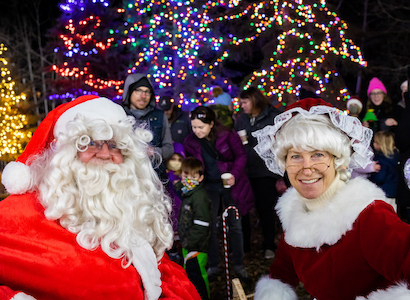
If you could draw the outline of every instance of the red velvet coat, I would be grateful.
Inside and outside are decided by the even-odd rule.
[[[113,259],[109,257],[99,248],[94,251],[87,250],[79,246],[76,241],[76,235],[61,227],[57,221],[48,221],[44,215],[44,209],[38,201],[35,194],[13,195],[0,202],[0,300],[11,299],[19,290],[40,300],[45,299],[144,299],[142,283],[139,274],[133,266],[124,269],[121,265],[121,259]],[[164,255],[159,264],[162,282],[162,299],[200,299],[199,295],[183,269]]]
[[[241,214],[246,215],[254,205],[254,195],[248,178],[245,172],[245,167],[247,158],[246,153],[241,140],[237,133],[232,131],[223,131],[218,133],[215,146],[218,151],[229,162],[223,161],[217,161],[218,168],[221,174],[229,172],[235,176],[235,184],[231,189],[231,195]],[[199,140],[194,133],[189,134],[184,141],[184,148],[188,156],[192,156],[200,160],[204,164],[202,156],[201,147]]]
[[[379,199],[384,199],[384,193],[373,184],[363,178],[356,178],[340,189],[328,206],[308,213],[292,188],[278,201],[277,210],[285,230],[276,253],[276,258],[270,268],[270,281],[265,280],[258,283],[257,289],[264,289],[271,283],[276,284],[274,293],[265,289],[266,297],[260,294],[255,299],[272,299],[272,294],[289,289],[285,284],[295,287],[301,280],[307,292],[319,300],[351,300],[359,296],[366,296],[372,292],[384,290],[401,281],[410,283],[410,225],[402,222],[389,204]],[[390,296],[368,299],[410,299],[410,293],[405,287],[401,289],[404,298]],[[271,279],[279,279],[282,285],[277,282]]]

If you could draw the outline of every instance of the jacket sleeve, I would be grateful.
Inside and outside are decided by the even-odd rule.
[[[232,168],[230,172],[234,175],[235,178],[239,178],[243,172],[244,175],[247,158],[246,153],[241,140],[238,134],[234,131],[230,132],[229,141],[230,146],[232,151],[234,155],[234,160]]]
[[[172,142],[172,138],[170,129],[167,117],[166,118],[165,113],[163,118],[162,137],[162,145],[161,147],[157,147],[158,152],[160,153],[164,161],[168,160],[173,154],[174,150]]]
[[[407,96],[405,102],[406,100],[406,107],[403,112],[400,120],[399,120],[397,128],[395,132],[395,139],[396,145],[400,152],[404,153],[405,152],[409,150],[410,150],[410,138],[409,140],[408,134],[410,131],[410,98],[408,93],[406,93]]]
[[[193,202],[193,208],[194,212],[193,217],[193,224],[189,230],[188,237],[188,244],[185,248],[189,251],[198,251],[198,244],[204,241],[208,234],[210,230],[211,223],[212,217],[209,203],[211,202],[206,198],[207,196],[203,194],[200,199],[195,199]]]
[[[372,205],[369,205],[361,214],[358,219],[358,225],[360,236],[360,248],[366,260],[372,268],[384,277],[391,282],[396,282],[403,281],[410,282],[410,225],[401,221],[391,206],[384,202],[379,200]]]
[[[270,268],[270,273],[269,277],[262,277],[258,282],[256,286],[255,300],[297,300],[298,298],[294,290],[295,287],[299,284],[299,280],[294,270],[294,269],[291,257],[288,251],[288,246],[284,240],[284,236],[282,235],[276,254],[275,259]]]
[[[188,278],[186,273],[184,269],[176,263],[172,262],[165,253],[164,256],[161,260],[159,265],[159,269],[161,273],[162,286],[161,284],[162,292],[161,299],[184,300],[199,300],[201,299],[195,287]]]

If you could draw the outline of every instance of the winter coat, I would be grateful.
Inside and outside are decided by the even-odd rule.
[[[190,119],[188,113],[178,108],[174,107],[174,109],[170,125],[171,134],[173,142],[183,144],[184,141],[186,137],[187,136],[192,132],[192,128]],[[174,116],[175,113],[175,118]]]
[[[262,129],[268,125],[273,125],[274,119],[280,112],[274,107],[269,105],[254,119],[248,114],[242,113],[238,119],[235,124],[235,131],[246,130],[247,136],[248,144],[244,145],[247,156],[247,161],[246,170],[249,178],[272,177],[278,178],[278,175],[273,173],[268,170],[265,163],[256,152],[254,148],[257,144],[257,139],[253,137],[251,133],[258,130]]]
[[[378,162],[381,167],[380,171],[376,173],[371,173],[370,180],[379,186],[386,194],[387,198],[395,198],[397,193],[398,181],[399,175],[398,171],[399,165],[398,166],[399,160],[399,155],[396,151],[391,158],[387,158],[382,152],[375,152],[374,160]]]
[[[181,243],[181,246],[189,252],[196,251],[207,253],[208,252],[211,229],[212,215],[211,202],[201,182],[198,186],[184,194],[181,206],[178,222],[178,231]],[[181,188],[183,184],[178,184],[175,188]]]
[[[410,291],[404,286],[396,286],[398,281],[410,282],[410,225],[402,222],[394,211],[393,207],[385,202],[384,192],[368,180],[359,177],[350,181],[339,190],[326,206],[313,211],[307,211],[304,203],[299,198],[295,189],[291,188],[279,199],[276,209],[284,230],[276,255],[270,269],[270,275],[259,281],[256,287],[255,300],[280,299],[285,300],[298,299],[293,289],[302,281],[307,292],[314,298],[321,300],[358,300],[372,293],[367,299],[410,299]]]
[[[172,156],[173,150],[172,139],[167,117],[164,114],[164,112],[156,108],[155,96],[153,87],[149,79],[143,74],[137,73],[135,74],[131,74],[127,77],[124,85],[123,100],[122,105],[127,115],[134,116],[138,123],[145,123],[153,133],[153,139],[151,144],[162,157],[163,161],[165,161]],[[130,99],[132,91],[129,90],[130,86],[143,78],[147,78],[148,82],[150,83],[151,97],[147,107],[144,111],[144,116],[136,115],[130,107],[131,101]],[[163,163],[161,166],[161,172],[166,171]]]
[[[399,181],[397,195],[396,199],[399,207],[398,212],[400,216],[410,219],[410,216],[407,215],[406,207],[410,207],[410,191],[404,178],[403,169],[406,162],[410,157],[410,140],[409,136],[410,128],[410,98],[408,93],[405,93],[405,108],[402,114],[395,132],[395,140],[396,146],[400,152],[399,156],[400,160],[399,175]]]
[[[147,263],[146,266],[138,266],[139,270],[132,264],[124,269],[124,261],[120,258],[116,259],[109,256],[99,247],[90,251],[79,245],[76,239],[77,235],[63,228],[58,221],[49,221],[44,214],[44,209],[35,193],[29,193],[21,195],[13,195],[0,202],[0,300],[26,299],[22,294],[16,295],[21,290],[37,299],[57,299],[61,300],[84,299],[144,299],[144,284],[141,279],[140,272],[147,274],[154,266]],[[161,282],[162,294],[160,298],[179,300],[197,300],[201,298],[188,278],[182,267],[171,261],[166,254],[158,262],[158,270],[161,274]]]
[[[254,197],[249,180],[245,173],[246,158],[246,154],[240,138],[236,132],[230,131],[222,131],[217,134],[215,147],[224,159],[217,161],[218,168],[221,174],[228,172],[234,175],[235,179],[235,183],[231,189],[231,195],[242,215],[246,215],[253,206],[254,204]],[[204,166],[201,147],[199,140],[193,132],[184,140],[184,146],[187,156],[192,156],[200,160]]]

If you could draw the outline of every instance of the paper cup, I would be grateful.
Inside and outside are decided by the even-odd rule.
[[[245,128],[244,130],[241,130],[237,132],[240,137],[242,141],[242,143],[243,145],[248,144],[247,135]]]
[[[221,177],[223,184],[224,188],[229,188],[231,187],[227,182],[230,177],[231,179],[232,174],[230,173],[223,173],[221,176]]]

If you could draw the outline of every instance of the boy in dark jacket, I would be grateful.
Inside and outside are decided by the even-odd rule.
[[[186,159],[182,162],[182,181],[175,186],[181,188],[183,196],[178,222],[178,231],[182,248],[182,252],[184,259],[184,266],[189,278],[197,289],[202,299],[209,299],[210,295],[206,269],[207,259],[207,253],[211,230],[211,224],[212,217],[211,202],[202,184],[204,178],[202,162],[195,158],[191,157]]]

